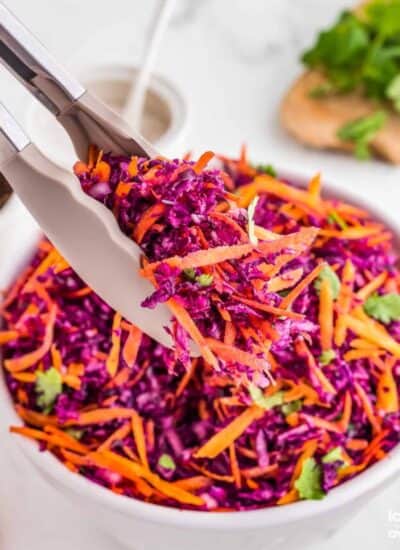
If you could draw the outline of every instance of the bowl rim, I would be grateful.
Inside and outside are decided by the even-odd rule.
[[[214,513],[209,511],[184,510],[146,502],[122,495],[117,495],[108,489],[100,486],[80,475],[71,472],[49,451],[39,452],[35,442],[20,438],[15,438],[16,444],[24,455],[28,458],[46,481],[51,480],[68,492],[77,494],[124,516],[134,516],[152,523],[184,528],[204,528],[210,530],[239,530],[251,528],[261,528],[280,525],[322,515],[335,510],[352,501],[372,493],[398,473],[400,469],[400,445],[398,445],[383,459],[369,467],[363,472],[329,492],[322,501],[301,501],[283,506],[274,506],[247,511]],[[371,204],[366,197],[362,199],[351,191],[344,191],[327,181],[323,180],[323,188],[327,190],[326,195],[350,202],[361,208],[368,210],[374,218],[384,223],[394,234],[394,241],[400,242],[400,223],[393,219],[388,223],[387,214],[375,204]],[[1,421],[8,425],[22,422],[14,409],[11,396],[8,391],[1,368],[0,383],[0,397],[4,410]],[[4,223],[4,219],[11,221],[14,210],[22,207],[19,200],[14,194],[0,212],[0,226]],[[280,179],[290,179],[304,187],[311,177],[299,171],[290,171],[277,169]]]

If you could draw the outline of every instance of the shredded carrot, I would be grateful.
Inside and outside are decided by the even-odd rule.
[[[183,393],[190,381],[193,377],[195,372],[198,361],[197,358],[192,358],[190,364],[190,366],[185,373],[180,382],[175,393],[175,396],[178,397]]]
[[[109,164],[107,162],[100,160],[101,161],[97,162],[92,172],[93,175],[98,178],[99,182],[108,182],[110,178],[111,172],[111,168]]]
[[[318,205],[321,201],[321,174],[317,173],[310,181],[308,185],[308,191],[311,199],[318,207]]]
[[[334,340],[337,347],[343,346],[346,336],[346,325],[344,317],[349,311],[351,306],[353,286],[355,275],[355,268],[351,260],[347,259],[343,269],[341,285],[337,301],[337,308],[338,314],[334,332]]]
[[[43,427],[47,425],[57,425],[58,423],[57,417],[43,414],[23,407],[18,403],[15,407],[19,417],[27,423],[36,427]]]
[[[141,343],[142,339],[142,331],[134,325],[130,325],[129,329],[128,336],[122,350],[122,356],[127,365],[131,368],[134,366]]]
[[[283,276],[278,276],[269,280],[267,284],[268,292],[278,292],[289,288],[297,284],[303,275],[303,268],[298,268],[287,271]]]
[[[166,263],[171,266],[182,270],[190,268],[202,267],[219,263],[229,260],[239,259],[247,255],[254,250],[256,250],[263,254],[267,254],[276,253],[286,248],[295,248],[310,245],[318,233],[318,229],[312,228],[302,228],[296,233],[286,235],[277,240],[259,243],[256,247],[251,244],[243,244],[228,246],[219,246],[205,250],[201,250],[190,253],[183,257],[175,256],[166,259],[161,262],[159,261],[148,264],[141,272],[145,277],[149,272],[153,272],[161,263]]]
[[[352,438],[354,439],[348,439],[345,444],[346,448],[351,451],[360,451],[366,449],[368,445],[368,441],[364,439],[356,439]]]
[[[235,440],[239,438],[254,421],[262,417],[265,411],[256,405],[255,405],[250,407],[238,416],[229,424],[224,428],[218,432],[199,449],[195,452],[194,457],[197,458],[214,458],[230,446]]]
[[[355,296],[358,300],[362,301],[366,300],[369,296],[379,289],[385,282],[387,278],[388,274],[385,270],[373,279],[357,292]]]
[[[0,345],[5,344],[13,340],[18,339],[19,335],[18,331],[14,330],[7,330],[5,331],[0,331]]]
[[[318,382],[327,393],[336,394],[336,390],[322,371],[317,365],[314,355],[311,352],[303,338],[298,338],[295,344],[296,350],[300,356],[303,356],[306,360],[311,374],[315,376]]]
[[[343,358],[347,361],[351,361],[365,358],[369,359],[378,357],[386,352],[384,350],[365,348],[367,349],[363,349],[359,348],[361,349],[351,350],[344,353]]]
[[[399,408],[399,400],[397,387],[392,368],[393,364],[391,362],[387,362],[383,371],[378,381],[377,390],[377,401],[376,405],[377,409],[389,413],[398,412]]]
[[[326,278],[321,281],[319,300],[319,315],[320,335],[322,351],[326,351],[332,349],[333,325],[333,295],[330,281]]]
[[[21,382],[28,383],[32,383],[36,381],[36,374],[34,373],[26,372],[23,372],[19,373],[12,373],[13,378]]]
[[[78,176],[81,175],[83,175],[89,172],[89,168],[88,168],[87,164],[81,161],[76,161],[73,167],[74,174]]]
[[[285,494],[277,501],[277,505],[284,505],[289,504],[295,502],[299,500],[299,497],[297,489],[293,488],[294,489],[291,489]]]
[[[302,452],[296,463],[292,476],[291,481],[291,487],[293,488],[295,482],[301,474],[303,466],[306,460],[312,457],[315,453],[318,447],[318,439],[310,439],[303,444]]]
[[[354,334],[371,342],[381,348],[385,349],[394,355],[395,357],[400,358],[400,346],[386,331],[382,326],[383,330],[379,328],[374,324],[361,321],[351,315],[345,315],[345,321],[348,329],[350,329]]]
[[[66,422],[65,421],[65,425],[76,425],[83,426],[93,424],[100,424],[114,420],[127,418],[131,418],[133,414],[133,409],[118,407],[114,408],[102,408],[96,409],[86,412],[81,412],[76,419],[71,419]]]
[[[124,439],[129,435],[131,431],[131,427],[129,422],[125,422],[110,435],[97,449],[97,451],[101,451],[111,449],[115,442],[120,442]]]
[[[236,454],[235,445],[234,443],[231,443],[229,447],[229,456],[232,474],[233,478],[234,478],[235,486],[239,489],[240,489],[242,484],[241,479],[241,474]]]
[[[138,171],[138,157],[136,156],[132,156],[130,161],[128,167],[127,171],[130,177],[133,178],[137,175]]]
[[[139,414],[134,410],[131,420],[132,430],[137,449],[138,454],[140,458],[142,465],[147,469],[149,469],[149,465],[147,457],[146,444],[144,431],[143,426],[143,421]]]
[[[108,372],[111,377],[114,377],[116,373],[118,368],[120,352],[121,342],[121,324],[122,316],[117,311],[114,315],[112,328],[111,339],[111,348],[108,356],[106,362],[106,367]]]
[[[30,439],[36,439],[34,440],[42,441],[54,446],[61,447],[78,452],[87,452],[86,448],[84,447],[78,442],[75,439],[67,437],[61,437],[56,434],[47,434],[42,431],[29,428],[25,426],[20,427],[18,426],[10,426],[10,432],[19,434]]]
[[[204,504],[203,499],[187,491],[172,483],[163,480],[157,475],[140,465],[111,451],[102,451],[102,452],[90,454],[88,458],[90,462],[101,468],[106,468],[118,473],[124,477],[135,482],[138,478],[142,478],[167,497],[171,498],[183,504],[188,504],[196,506],[201,506]]]
[[[345,229],[341,230],[329,229],[321,229],[319,233],[322,236],[326,237],[342,239],[347,240],[355,240],[373,236],[380,233],[382,230],[382,225],[378,224],[373,224],[366,226],[359,226],[349,227]]]
[[[42,359],[49,350],[51,346],[53,339],[54,326],[57,313],[57,308],[55,304],[49,312],[44,336],[43,343],[35,350],[25,355],[12,359],[8,359],[4,361],[4,365],[7,370],[12,373],[19,372],[27,369]]]
[[[293,303],[300,295],[303,291],[306,288],[317,278],[321,271],[326,265],[324,262],[321,262],[306,276],[302,279],[298,285],[285,297],[283,299],[280,305],[281,309],[286,309],[290,307]]]
[[[244,351],[239,348],[225,344],[213,338],[206,338],[205,341],[213,352],[224,361],[229,362],[236,362],[247,366],[257,371],[264,372],[268,367],[268,363],[265,359],[261,359],[251,353]]]
[[[373,408],[368,396],[362,387],[359,383],[355,383],[354,386],[357,394],[360,400],[366,416],[371,425],[373,429],[374,434],[381,432],[381,427],[378,418],[375,416]]]
[[[206,152],[202,154],[195,164],[194,163],[193,170],[198,174],[200,174],[205,168],[210,161],[215,155],[214,153],[210,151],[206,151]]]
[[[147,209],[135,227],[133,233],[133,239],[139,244],[141,243],[144,237],[154,224],[158,221],[165,211],[165,205],[162,203],[155,203],[154,205]]]
[[[255,309],[278,316],[282,316],[287,317],[293,319],[300,320],[305,317],[301,314],[289,311],[285,308],[272,306],[258,301],[249,299],[239,296],[233,295],[232,298]]]
[[[188,478],[184,478],[173,482],[173,484],[187,491],[193,491],[202,490],[206,489],[212,485],[212,480],[208,477],[201,475],[195,476]]]

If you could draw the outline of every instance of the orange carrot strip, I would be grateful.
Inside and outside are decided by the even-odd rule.
[[[189,491],[196,491],[202,489],[206,489],[212,485],[212,480],[206,476],[200,475],[199,476],[195,476],[188,478],[184,478],[173,482],[174,485],[179,487],[182,489]]]
[[[198,361],[197,358],[192,358],[191,361],[190,366],[187,371],[186,371],[179,384],[175,393],[175,396],[178,397],[182,394],[192,378],[193,378],[197,365]]]
[[[34,373],[26,372],[22,372],[20,373],[14,373],[12,374],[13,378],[21,382],[26,383],[32,383],[36,381],[36,374]]]
[[[319,233],[321,236],[341,239],[350,240],[355,240],[373,236],[380,233],[382,230],[382,224],[372,224],[368,226],[357,226],[349,227],[345,229],[341,230],[329,229],[321,229]]]
[[[345,320],[347,328],[349,329],[358,336],[367,340],[373,343],[379,347],[385,349],[394,355],[395,357],[400,358],[400,344],[395,341],[384,328],[377,328],[381,326],[377,323],[369,323],[361,321],[351,315],[346,315]]]
[[[297,489],[293,488],[295,489],[291,489],[277,501],[277,505],[284,505],[289,504],[295,502],[299,500],[299,497]]]
[[[137,175],[138,171],[138,157],[136,156],[132,156],[129,164],[128,167],[127,171],[130,177],[133,178]]]
[[[81,161],[76,161],[73,167],[73,172],[78,176],[88,173],[89,169],[86,163],[85,163]]]
[[[149,272],[153,272],[161,263],[165,263],[182,270],[190,268],[202,267],[219,263],[229,260],[239,259],[247,255],[254,250],[264,254],[276,253],[287,248],[296,248],[310,245],[318,233],[318,229],[310,227],[300,229],[297,233],[285,235],[277,240],[259,243],[256,247],[251,244],[243,244],[228,246],[219,246],[205,250],[200,250],[190,253],[183,257],[175,256],[167,258],[161,262],[159,261],[148,264],[141,272],[145,277]]]
[[[110,178],[111,172],[111,168],[109,164],[107,162],[100,160],[101,161],[97,162],[92,172],[92,175],[98,178],[100,182],[108,182]]]
[[[143,466],[147,469],[149,469],[149,465],[147,457],[147,453],[145,437],[143,425],[143,421],[139,414],[134,410],[131,420],[131,425],[132,431],[136,445],[138,454]]]
[[[335,327],[334,338],[335,344],[339,347],[343,345],[346,337],[346,324],[343,316],[349,312],[351,306],[353,286],[355,275],[355,268],[351,260],[347,259],[344,266],[342,276],[342,282],[337,302],[337,308],[338,314]]]
[[[311,196],[308,191],[302,190],[282,182],[267,174],[258,176],[250,183],[239,188],[237,192],[241,200],[239,204],[242,207],[247,207],[253,198],[260,193],[269,193],[282,199],[286,202],[297,204],[304,208],[309,212],[313,213],[320,216],[324,216],[326,209],[322,201],[315,200],[315,197]]]
[[[366,300],[369,296],[379,289],[385,282],[387,278],[388,274],[385,270],[377,276],[368,283],[355,294],[356,298],[362,301]]]
[[[113,319],[111,338],[112,345],[108,356],[106,362],[106,367],[108,372],[111,377],[114,377],[116,373],[118,368],[120,352],[121,342],[121,323],[122,315],[116,312]]]
[[[226,362],[236,362],[247,366],[255,370],[263,372],[268,368],[268,362],[264,359],[259,358],[253,354],[242,350],[234,346],[231,346],[223,343],[218,340],[211,338],[206,338],[205,341],[216,355]]]
[[[368,441],[364,439],[348,439],[345,444],[346,448],[351,451],[358,451],[366,449],[368,445]]]
[[[375,416],[373,408],[368,396],[360,384],[356,383],[354,385],[357,394],[360,400],[365,413],[367,418],[371,425],[373,429],[374,434],[381,432],[381,427],[378,418]]]
[[[37,349],[22,356],[12,359],[4,360],[4,366],[8,371],[13,373],[22,371],[32,366],[43,358],[44,355],[49,351],[53,338],[54,327],[57,313],[57,307],[54,305],[49,312],[43,342]]]
[[[303,291],[306,288],[317,278],[321,271],[326,265],[327,263],[321,262],[306,276],[302,279],[298,285],[285,297],[283,299],[280,305],[281,309],[286,309],[293,304],[293,303],[299,296]]]
[[[322,350],[325,351],[332,349],[333,323],[333,298],[331,284],[326,278],[321,281],[319,301],[319,320],[321,344]]]
[[[62,371],[62,358],[60,353],[55,344],[53,344],[50,349],[52,361],[52,365],[60,374]]]
[[[129,328],[129,333],[126,341],[123,347],[122,356],[124,360],[131,369],[134,366],[141,343],[142,339],[142,331],[132,324]]]
[[[236,454],[235,448],[235,444],[233,442],[229,447],[229,458],[231,467],[232,475],[234,479],[235,485],[238,489],[240,489],[242,484],[241,479],[241,474]]]
[[[205,339],[190,316],[185,308],[174,299],[169,299],[166,303],[169,308],[177,320],[193,340],[199,347],[204,360],[218,370],[219,369],[218,362],[216,358],[205,341]]]
[[[379,349],[376,345],[361,338],[353,338],[355,339],[351,340],[350,345],[352,348],[365,350],[369,350],[374,351]]]
[[[359,360],[357,359],[367,358],[369,359],[378,357],[383,354],[385,354],[385,350],[380,350],[376,348],[374,349],[370,349],[366,348],[368,349],[361,349],[351,350],[347,352],[343,355],[343,357],[346,361]]]
[[[233,421],[209,439],[200,449],[195,452],[194,457],[197,458],[214,458],[230,446],[235,440],[239,438],[252,423],[264,415],[265,411],[256,405],[253,405],[247,409],[233,420]]]
[[[301,418],[305,419],[310,424],[325,431],[329,431],[337,433],[343,433],[342,428],[335,422],[329,421],[322,418],[304,413],[301,413]]]
[[[278,292],[284,290],[293,286],[297,284],[303,275],[303,268],[299,268],[286,271],[284,275],[278,276],[269,280],[267,286],[269,292]]]
[[[50,425],[46,425],[44,428],[44,432],[56,437],[54,438],[59,441],[64,443],[62,446],[64,447],[82,454],[86,454],[88,451],[88,446],[84,445],[71,436],[67,433],[54,426]]]
[[[126,438],[131,432],[131,427],[129,422],[125,422],[106,439],[97,449],[97,451],[101,451],[111,449],[113,444],[116,442],[119,442]]]
[[[314,355],[312,354],[303,338],[299,338],[295,344],[295,348],[299,355],[304,357],[306,359],[308,366],[310,370],[315,376],[322,387],[327,393],[336,394],[336,390],[322,371],[317,365]]]
[[[320,203],[321,199],[321,175],[322,174],[318,173],[317,174],[313,176],[308,185],[308,192],[312,201],[316,204]]]
[[[21,419],[25,421],[28,424],[32,425],[36,427],[43,427],[46,425],[57,425],[58,423],[57,417],[53,416],[50,416],[30,410],[16,403],[15,408]]]
[[[113,408],[103,408],[95,409],[91,411],[84,412],[80,412],[77,419],[71,419],[65,422],[65,426],[74,425],[84,426],[92,424],[99,424],[107,422],[114,420],[127,418],[131,418],[133,414],[133,409],[118,407]]]
[[[349,391],[347,391],[344,398],[343,411],[341,418],[336,423],[343,433],[347,431],[349,423],[350,423],[352,411],[352,400],[351,395]]]
[[[272,306],[267,304],[262,303],[255,300],[248,299],[238,295],[232,295],[232,298],[243,303],[261,311],[264,311],[273,315],[280,316],[284,316],[293,319],[302,320],[304,317],[304,315],[290,311],[285,308]]]
[[[159,476],[151,472],[146,468],[126,458],[122,457],[115,453],[110,451],[105,451],[97,453],[93,453],[88,457],[92,463],[102,468],[105,468],[118,473],[124,477],[135,482],[138,478],[142,478],[150,484],[164,495],[177,501],[184,504],[190,504],[196,506],[201,506],[204,504],[203,499],[185,490],[174,484],[161,479]]]
[[[43,441],[51,445],[77,451],[78,452],[82,452],[82,446],[75,439],[71,438],[65,438],[55,435],[47,434],[39,430],[34,429],[23,426],[22,427],[16,426],[10,426],[10,432],[19,434],[30,439],[34,439],[39,441]]]
[[[215,155],[214,153],[210,151],[205,151],[200,157],[195,164],[194,163],[193,170],[197,173],[195,174],[200,174],[210,161]]]
[[[393,375],[391,363],[386,363],[385,367],[378,381],[377,390],[377,401],[376,405],[377,409],[385,412],[386,413],[391,413],[399,411],[399,400],[396,382]]]
[[[6,330],[4,331],[0,331],[0,345],[6,344],[6,343],[16,339],[19,337],[19,332],[15,330]]]
[[[221,222],[228,226],[231,230],[239,235],[241,243],[248,242],[248,234],[236,221],[232,219],[229,215],[213,211],[208,215],[212,220],[216,220]]]
[[[165,205],[162,203],[156,203],[149,208],[145,212],[135,227],[133,233],[133,237],[135,241],[139,244],[143,241],[144,236],[159,219],[165,211]]]

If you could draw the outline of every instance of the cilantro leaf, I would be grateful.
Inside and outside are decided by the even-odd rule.
[[[295,482],[295,488],[298,490],[300,498],[310,500],[320,500],[324,498],[325,494],[321,486],[322,471],[320,466],[316,462],[314,458],[309,458],[303,463],[301,474]]]
[[[326,366],[330,364],[336,357],[336,354],[334,350],[330,349],[329,350],[323,351],[319,357],[319,361],[322,366]]]
[[[258,241],[258,240],[255,234],[255,226],[254,217],[257,204],[259,200],[259,196],[257,194],[252,200],[249,205],[247,210],[248,216],[248,230],[249,240],[253,245],[257,245]]]
[[[386,89],[386,96],[393,101],[394,106],[397,111],[400,111],[400,74],[399,74],[395,77],[394,77],[392,81],[391,81]]]
[[[328,279],[331,287],[333,300],[336,300],[338,296],[340,291],[341,285],[340,281],[334,270],[327,264],[321,271],[314,283],[314,286],[318,293],[319,293],[322,280]]]
[[[158,465],[163,468],[169,470],[175,470],[176,466],[175,462],[172,457],[168,454],[164,453],[160,457],[158,461]]]
[[[338,130],[337,135],[341,140],[355,143],[355,156],[361,160],[368,159],[370,155],[369,150],[369,144],[376,134],[384,125],[387,119],[387,114],[383,111],[377,111],[371,115],[356,119],[347,123]]]
[[[275,177],[277,176],[277,173],[274,167],[270,164],[266,164],[266,165],[261,164],[256,166],[256,170],[259,172]]]
[[[364,303],[364,311],[371,317],[385,324],[392,322],[390,321],[400,320],[400,294],[390,293],[382,296],[375,294],[371,295]]]
[[[207,287],[211,285],[213,281],[213,276],[210,274],[201,274],[195,278],[196,282],[202,287]]]
[[[44,372],[37,371],[36,376],[36,383],[35,390],[38,395],[36,400],[39,407],[46,413],[50,412],[58,395],[62,392],[62,378],[59,372],[53,367]]]
[[[322,463],[327,464],[337,462],[341,462],[346,465],[348,464],[348,461],[343,458],[343,453],[342,448],[339,446],[334,448],[330,451],[322,458]]]
[[[369,23],[376,31],[380,38],[388,37],[400,33],[400,4],[399,0],[374,0],[367,4],[364,9]]]
[[[251,398],[253,402],[261,408],[267,410],[272,408],[283,404],[284,392],[279,391],[274,394],[270,396],[265,396],[262,390],[258,387],[253,384],[249,384],[249,393]]]
[[[298,412],[302,407],[302,401],[300,399],[286,403],[282,405],[281,409],[284,415],[287,416],[295,412]]]

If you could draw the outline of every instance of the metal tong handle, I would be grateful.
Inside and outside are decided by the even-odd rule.
[[[57,116],[85,93],[85,88],[56,62],[46,49],[3,4],[0,4],[0,60],[24,85],[34,95],[52,112]]]

